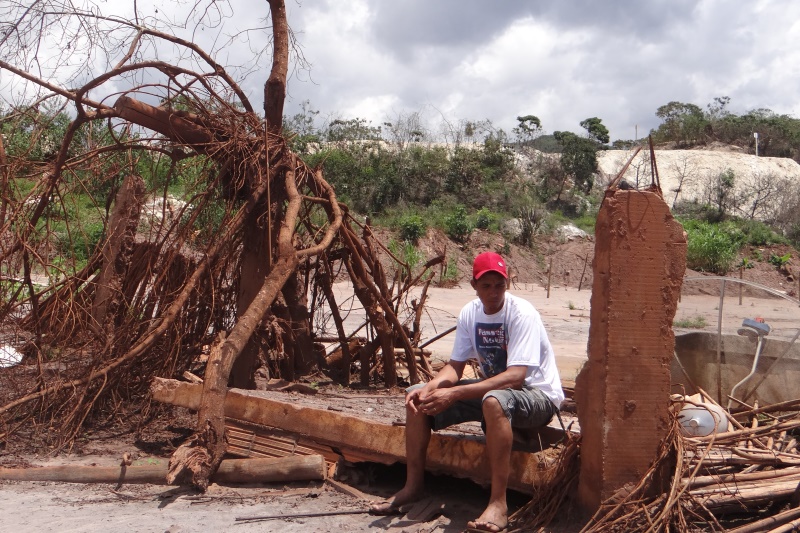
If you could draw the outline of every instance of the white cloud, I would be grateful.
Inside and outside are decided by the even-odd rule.
[[[451,121],[489,119],[509,132],[520,114],[537,114],[546,130],[581,131],[578,122],[593,115],[601,118],[615,138],[633,138],[637,124],[640,136],[658,125],[655,109],[673,100],[704,106],[718,96],[731,96],[730,110],[740,113],[762,106],[787,115],[800,110],[796,89],[800,84],[800,50],[793,45],[800,39],[800,4],[791,0],[654,0],[638,3],[573,0],[566,2],[486,2],[482,0],[408,0],[399,3],[381,0],[288,0],[288,19],[310,69],[305,71],[294,61],[288,87],[287,114],[296,113],[305,99],[324,116],[365,118],[375,125],[400,113],[421,112],[429,121],[438,121],[442,112]],[[158,0],[138,0],[141,16],[160,16],[187,23],[182,38],[196,41],[238,75],[250,72],[243,85],[257,110],[262,106],[262,89],[270,68],[269,54],[254,61],[254,51],[269,49],[269,10],[265,0],[231,0],[229,5],[206,2],[223,10],[205,13],[220,24],[199,31],[181,11],[186,5]],[[120,14],[132,13],[132,1],[99,4]],[[178,61],[174,48],[159,50],[161,59]],[[0,72],[0,85],[7,88],[8,72]]]

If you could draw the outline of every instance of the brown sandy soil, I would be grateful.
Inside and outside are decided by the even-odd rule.
[[[524,247],[510,243],[501,235],[481,230],[474,230],[467,242],[461,245],[451,242],[441,230],[430,229],[425,237],[418,242],[418,247],[425,260],[444,254],[448,261],[455,260],[458,266],[458,275],[456,283],[467,284],[471,275],[471,262],[475,255],[488,250],[502,253],[508,261],[514,285],[539,285],[546,288],[549,279],[551,287],[592,289],[592,260],[594,256],[594,237],[573,239],[565,241],[555,238],[538,238],[533,247]],[[748,247],[744,249],[739,259],[746,258],[749,265],[742,271],[742,279],[764,285],[796,298],[798,294],[800,271],[800,253],[790,246],[779,244],[761,247]],[[695,281],[684,284],[683,294],[718,294],[719,282],[713,282],[705,284]],[[772,255],[781,256],[790,255],[788,263],[779,269],[768,261]],[[376,233],[383,242],[388,242],[394,237],[391,232],[376,229]],[[713,274],[687,270],[687,277],[713,276]],[[453,285],[438,275],[434,277],[434,283],[443,286]],[[739,278],[739,270],[734,270],[726,275]]]
[[[0,530],[25,532],[49,529],[61,532],[126,531],[158,532],[233,531],[459,531],[483,509],[489,492],[469,482],[431,476],[428,493],[444,506],[444,515],[419,523],[403,517],[375,517],[364,513],[239,523],[235,518],[366,509],[366,501],[340,493],[324,482],[313,482],[251,486],[213,486],[203,495],[179,488],[150,485],[79,484],[0,481]],[[508,261],[516,274],[511,291],[531,300],[540,311],[556,351],[563,380],[572,381],[586,357],[590,310],[592,240],[578,240],[565,243],[544,243],[536,252],[511,246]],[[179,408],[163,408],[155,421],[136,432],[121,420],[117,428],[82,436],[71,452],[50,457],[47,450],[34,450],[23,441],[10,442],[0,453],[0,467],[77,463],[117,466],[124,452],[139,461],[164,461],[191,431],[194,421],[193,414]],[[457,255],[461,274],[460,285],[452,288],[432,287],[423,338],[429,338],[453,324],[459,308],[475,295],[467,283],[472,255],[485,249],[502,250],[503,239],[479,232],[461,249],[449,242],[447,256]],[[334,407],[355,415],[392,421],[402,420],[401,390],[345,390],[319,381],[320,393],[314,396],[288,396],[293,401],[311,402],[323,408]],[[729,288],[724,303],[724,330],[735,329],[745,317],[762,316],[773,326],[773,335],[791,336],[799,325],[797,306],[785,300],[747,292],[739,306],[737,291]],[[718,282],[686,282],[675,320],[705,318],[706,330],[715,331],[719,309]],[[343,468],[340,480],[357,488],[371,498],[386,497],[402,485],[403,469],[373,465],[368,468]],[[755,268],[744,270],[744,278],[796,295],[796,283],[767,262],[755,261]],[[434,360],[446,360],[453,338],[447,337],[431,345]],[[566,517],[551,530],[566,533],[580,529],[584,519]],[[420,243],[441,254],[445,242],[434,237]],[[551,259],[553,265],[548,296],[546,271]],[[513,495],[512,506],[525,504],[525,496]],[[339,283],[336,290],[348,291],[348,283]],[[586,256],[590,262],[581,281]],[[772,250],[764,250],[763,257],[768,258]],[[676,333],[687,331],[677,326]]]

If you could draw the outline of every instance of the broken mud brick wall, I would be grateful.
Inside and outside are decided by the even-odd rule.
[[[658,188],[640,191],[611,188],[607,190],[597,218],[593,290],[591,298],[591,320],[588,347],[588,360],[577,379],[575,392],[581,429],[581,467],[578,494],[580,503],[589,510],[596,510],[602,502],[627,483],[637,483],[648,470],[669,427],[670,363],[674,349],[674,335],[672,326],[685,270],[687,242],[682,226],[674,219]]]

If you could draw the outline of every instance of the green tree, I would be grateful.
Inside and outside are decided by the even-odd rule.
[[[707,114],[709,121],[714,122],[730,116],[730,112],[726,109],[730,101],[730,97],[726,96],[722,96],[720,97],[715,97],[711,103],[707,104]]]
[[[316,120],[320,111],[312,109],[310,100],[306,100],[301,103],[301,111],[290,117],[284,117],[283,124],[284,134],[289,138],[293,150],[302,153],[306,152],[310,143],[319,143],[321,139],[321,135],[316,125]]]
[[[383,122],[383,125],[386,129],[386,135],[388,140],[400,148],[406,148],[410,143],[419,142],[428,137],[428,135],[419,112],[413,112],[411,113],[398,113],[392,121]]]
[[[621,139],[616,139],[611,145],[612,149],[621,150],[628,150],[632,149],[639,144],[637,141],[630,139],[625,140]]]
[[[353,119],[336,119],[331,122],[327,130],[326,135],[327,140],[333,142],[367,140],[381,140],[381,130],[380,126],[373,126],[366,119],[360,118]]]
[[[735,187],[735,174],[732,169],[727,169],[713,178],[710,192],[712,201],[717,210],[718,220],[722,220],[730,209],[735,206],[736,200],[734,195]]]
[[[30,166],[48,162],[54,159],[64,137],[71,119],[64,111],[65,103],[55,98],[51,98],[32,107],[22,106],[0,112],[0,132],[4,137],[5,149],[8,157],[26,162],[23,166],[29,170]],[[68,155],[73,156],[83,143],[83,139],[80,134],[73,139]]]
[[[581,127],[587,130],[589,137],[595,140],[600,144],[604,145],[609,143],[610,139],[609,131],[599,118],[595,117],[591,117],[580,122]]]
[[[542,129],[540,119],[533,115],[517,116],[518,125],[511,130],[515,135],[518,143],[524,144],[533,140],[540,134]]]
[[[553,134],[555,138],[562,146],[561,161],[561,166],[565,173],[573,178],[575,186],[587,194],[591,191],[594,181],[594,175],[598,170],[597,153],[597,144],[592,140],[580,137],[574,133],[557,131]]]
[[[696,144],[701,139],[705,129],[709,124],[701,108],[694,104],[673,101],[658,108],[655,115],[664,121],[652,134],[659,142],[670,141],[685,145]]]

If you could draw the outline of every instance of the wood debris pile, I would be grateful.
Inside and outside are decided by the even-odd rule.
[[[445,253],[418,267],[393,256],[338,198],[319,167],[311,167],[293,153],[282,125],[291,42],[284,0],[270,0],[272,62],[264,88],[264,113],[259,113],[233,75],[204,50],[174,34],[127,20],[75,9],[25,9],[20,3],[17,24],[36,31],[13,34],[22,41],[6,42],[0,64],[3,73],[42,87],[43,98],[10,114],[39,118],[38,105],[54,102],[68,122],[44,159],[31,158],[38,136],[29,136],[30,146],[7,151],[0,135],[0,344],[24,353],[24,361],[0,373],[0,444],[22,431],[56,450],[73,445],[89,421],[130,424],[131,415],[145,420],[152,412],[146,392],[153,377],[179,377],[187,371],[202,375],[204,392],[194,436],[175,454],[170,479],[179,483],[184,472],[203,489],[225,453],[223,404],[228,386],[254,389],[257,372],[290,380],[319,375],[349,385],[354,372],[362,385],[377,383],[391,388],[398,384],[398,367],[405,366],[409,382],[416,383],[432,374],[420,339],[427,287]],[[40,71],[23,61],[25,51],[40,35],[38,28],[70,19],[88,35],[87,42],[125,52],[101,74],[68,90],[29,73]],[[150,55],[163,44],[178,50],[171,60],[187,58],[183,67]],[[324,336],[340,346],[335,367],[316,338]],[[338,297],[332,288],[336,280],[349,280],[353,296]],[[355,330],[346,325],[348,307],[363,310]],[[414,286],[423,288],[420,296],[409,294]],[[169,194],[180,189],[181,201]],[[107,95],[99,102],[90,93]]]
[[[560,453],[555,461],[542,476],[538,483],[533,489],[533,496],[529,502],[509,517],[509,524],[512,528],[511,531],[538,531],[543,530],[563,512],[565,505],[577,487],[579,472],[579,466],[580,436],[567,431],[565,435],[566,440],[560,448]]]
[[[695,437],[686,435],[681,426],[679,411],[684,402],[676,402],[672,428],[660,448],[657,460],[638,485],[625,487],[605,503],[581,533],[651,531],[731,531],[742,533],[793,531],[800,523],[800,451],[797,447],[800,436],[800,399],[761,407],[754,405],[727,415],[730,430]],[[714,403],[707,395],[703,402]]]

